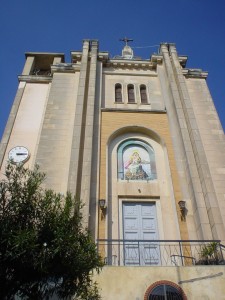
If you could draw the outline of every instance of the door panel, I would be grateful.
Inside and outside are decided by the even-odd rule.
[[[146,243],[142,240],[151,240],[158,239],[157,226],[156,214],[156,210],[155,203],[127,202],[123,202],[123,226],[124,240],[133,240],[132,242],[128,241],[125,241],[124,250],[124,263],[127,265],[156,265],[160,263],[159,247],[157,243]]]

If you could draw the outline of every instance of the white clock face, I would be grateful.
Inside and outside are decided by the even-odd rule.
[[[20,163],[24,162],[29,159],[29,153],[28,149],[22,146],[17,146],[15,147],[10,150],[8,155],[9,159],[10,160],[14,163]]]

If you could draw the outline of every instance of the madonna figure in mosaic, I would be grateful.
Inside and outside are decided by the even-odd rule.
[[[141,149],[135,149],[131,154],[128,160],[125,161],[124,165],[124,169],[125,179],[128,180],[145,180],[149,178],[151,174],[151,168],[150,161],[145,160],[144,157],[141,156],[141,154],[146,154],[144,153],[139,153]]]

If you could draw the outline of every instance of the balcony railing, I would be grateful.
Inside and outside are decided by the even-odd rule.
[[[219,240],[109,240],[99,239],[97,242],[98,250],[106,265],[121,266],[185,266],[200,265],[221,264],[225,264],[224,258],[225,252],[225,246],[221,244]]]

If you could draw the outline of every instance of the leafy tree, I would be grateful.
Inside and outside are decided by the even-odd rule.
[[[82,223],[81,202],[68,193],[65,197],[50,190],[46,190],[41,187],[46,176],[39,171],[38,165],[32,171],[20,165],[9,163],[6,168],[5,179],[0,182],[0,293],[0,299],[14,299],[16,295],[24,299],[49,299],[53,294],[62,299],[99,299],[98,290],[96,284],[92,282],[91,271],[95,269],[98,273],[103,265],[91,236],[87,229],[83,228]]]

